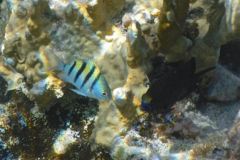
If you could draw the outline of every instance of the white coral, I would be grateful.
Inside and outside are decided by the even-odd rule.
[[[67,150],[70,145],[76,142],[79,137],[79,132],[71,130],[70,128],[65,129],[67,130],[62,130],[55,141],[53,145],[53,148],[55,153],[61,155],[59,154],[64,154]]]

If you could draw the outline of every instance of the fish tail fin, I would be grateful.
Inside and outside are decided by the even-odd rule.
[[[54,74],[58,73],[63,70],[65,64],[63,60],[58,56],[54,53],[52,52],[48,52],[50,53],[45,53],[41,55],[41,59],[43,59],[44,64],[46,72],[49,74]]]

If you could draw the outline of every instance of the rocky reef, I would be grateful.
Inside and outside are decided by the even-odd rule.
[[[0,4],[0,159],[70,159],[74,160],[97,159],[135,160],[186,159],[240,159],[239,139],[240,83],[239,49],[240,41],[240,0],[75,0],[71,1],[63,0],[2,0]],[[70,85],[58,76],[54,69],[63,64],[69,64],[76,60],[92,61],[100,70],[111,88],[112,96],[110,100],[103,101],[82,96],[70,91]],[[145,105],[145,96],[150,102]]]

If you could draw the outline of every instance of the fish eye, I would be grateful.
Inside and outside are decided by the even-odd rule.
[[[102,92],[102,95],[105,96],[107,95],[106,92]]]

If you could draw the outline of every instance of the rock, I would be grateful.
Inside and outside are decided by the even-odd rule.
[[[6,95],[7,91],[7,83],[0,75],[0,84],[1,88],[0,93],[0,103],[2,103],[8,101],[10,97],[9,98],[9,94],[8,96]]]
[[[240,139],[239,141],[240,137],[240,111],[239,111],[236,117],[235,122],[232,127],[228,133],[228,138],[227,142],[229,149],[230,147],[229,154],[229,158],[232,160],[239,159],[240,157]]]
[[[240,81],[239,77],[236,76],[230,72],[230,71],[219,65],[218,65],[214,74],[213,80],[209,86],[208,90],[205,96],[208,100],[213,101],[224,102],[238,100],[240,97]]]

